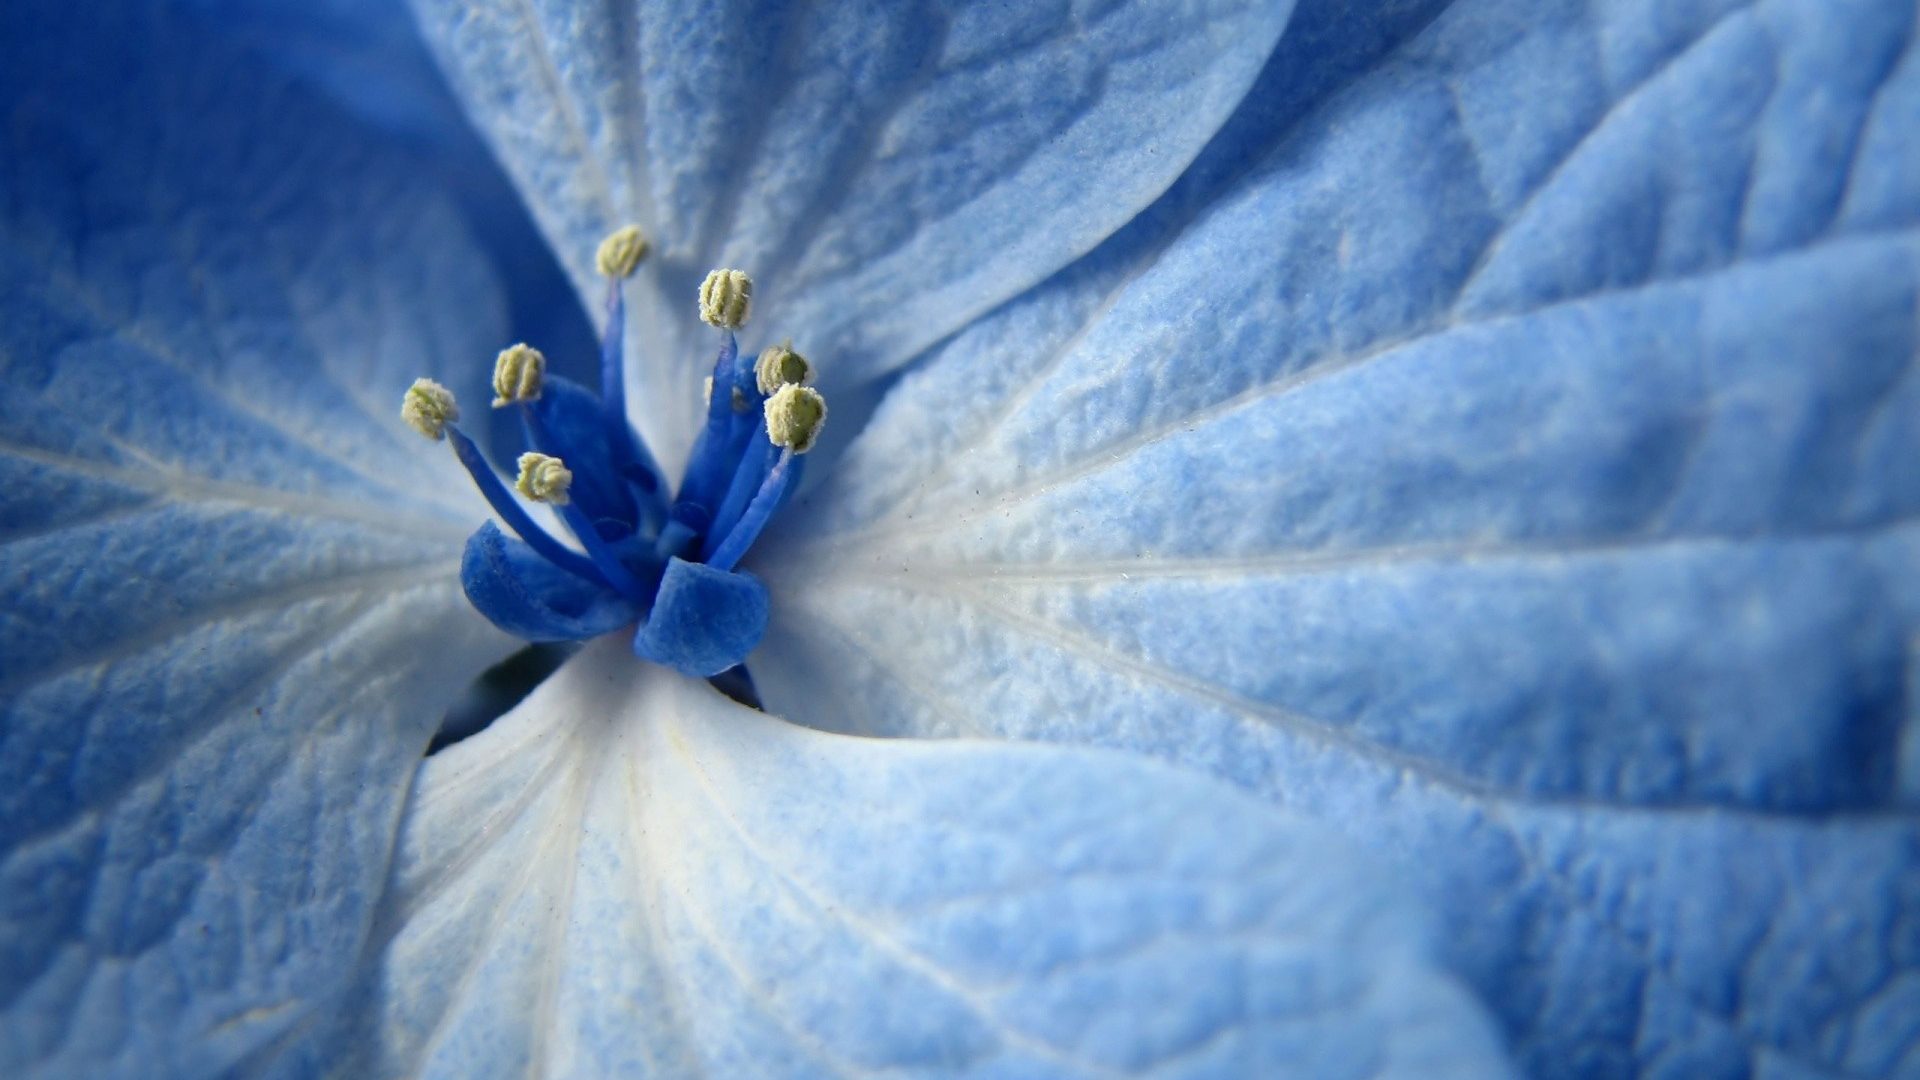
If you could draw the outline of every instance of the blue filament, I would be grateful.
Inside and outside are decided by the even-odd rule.
[[[455,427],[450,426],[445,430],[457,457],[498,516],[533,549],[556,566],[603,586],[609,582],[592,561],[567,548],[542,529],[520,505],[471,440]]]
[[[610,443],[615,467],[620,476],[637,489],[642,507],[649,510],[654,507],[661,488],[660,469],[648,449],[627,421],[623,351],[625,312],[623,292],[617,279],[609,282],[608,298],[606,303],[607,323],[600,355],[601,402],[605,426],[612,436]],[[653,527],[659,527],[658,515],[650,513]]]
[[[717,569],[730,570],[759,536],[798,478],[801,462],[790,448],[781,451],[778,461],[768,473],[740,519],[706,562]]]
[[[710,521],[714,506],[731,476],[732,440],[735,390],[740,388],[737,339],[731,331],[724,331],[725,337],[715,361],[703,428],[698,436],[676,501],[676,512],[682,503],[703,507]],[[677,511],[673,516],[677,520],[684,520]],[[752,392],[750,384],[743,392]]]
[[[746,510],[750,501],[777,460],[779,451],[760,429],[758,436],[741,456],[724,498],[715,514],[702,548],[702,559],[709,559]]]
[[[589,520],[576,503],[559,505],[558,511],[587,553],[589,559],[615,590],[632,600],[644,602],[649,592],[635,575],[625,567],[610,549],[593,522]]]

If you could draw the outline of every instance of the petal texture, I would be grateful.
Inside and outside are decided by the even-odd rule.
[[[560,1076],[1113,1075],[1500,1076],[1506,1072],[1477,1007],[1425,961],[1418,928],[1329,838],[1217,783],[1120,755],[984,743],[906,743],[825,735],[737,706],[703,685],[634,661],[617,640],[596,643],[489,730],[429,760],[414,791],[379,943],[345,1025],[294,1049],[273,1071],[302,1073],[333,1054],[351,1075]]]
[[[942,2],[829,4],[622,2],[589,8],[549,0],[418,1],[423,23],[469,107],[527,193],[539,219],[583,286],[591,285],[591,254],[602,234],[631,219],[648,226],[658,248],[636,289],[635,354],[653,396],[634,403],[671,466],[683,451],[703,369],[689,341],[696,284],[711,266],[740,266],[760,278],[754,322],[772,336],[791,335],[834,382],[853,382],[896,366],[978,314],[1089,250],[1171,184],[1244,94],[1283,27],[1291,2],[1239,0],[951,4]]]
[[[487,312],[497,296],[454,215],[419,187],[408,159],[375,148],[340,118],[190,26],[117,5],[106,11],[28,1],[0,15],[0,100],[7,102],[0,179],[0,729],[0,1070],[10,1075],[193,1075],[217,1070],[289,1025],[341,979],[369,924],[408,778],[453,693],[508,644],[465,605],[455,576],[464,532],[485,508],[448,499],[463,488],[456,466],[398,423],[398,396],[413,375],[444,372],[440,357],[483,357],[501,332]]]
[[[1405,857],[1410,879],[1460,932],[1450,942],[1537,1071],[1558,1075],[1700,1075],[1776,1068],[1875,1075],[1920,1067],[1920,756],[1913,752],[1920,602],[1920,390],[1916,359],[1919,74],[1911,3],[1514,4],[1461,0],[1295,121],[1249,179],[1177,238],[1114,244],[958,337],[902,382],[840,468],[762,544],[775,621],[753,667],[770,706],[824,727],[873,733],[1003,735],[1126,746],[1205,767]]]

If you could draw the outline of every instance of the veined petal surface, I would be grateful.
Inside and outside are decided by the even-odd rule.
[[[188,21],[157,17],[140,4],[70,5],[24,0],[0,12],[0,388],[0,905],[0,1073],[107,1076],[195,1075],[218,1071],[288,1026],[341,981],[370,923],[407,782],[453,693],[510,645],[467,608],[456,580],[462,539],[485,508],[449,495],[466,489],[457,467],[397,420],[399,396],[414,375],[435,375],[484,403],[483,386],[455,378],[498,345],[497,293],[455,214],[427,193],[415,166]]]
[[[840,1076],[844,1075],[1494,1077],[1508,1074],[1489,1025],[1469,996],[1427,962],[1422,926],[1335,841],[1222,784],[1122,754],[980,742],[867,740],[816,732],[737,705],[702,684],[633,660],[621,641],[597,641],[490,729],[428,760],[415,790],[366,974],[335,1029],[320,1028],[265,1072],[301,1076],[321,1065],[356,1076]]]
[[[1408,888],[1439,905],[1454,959],[1495,1006],[1528,1067],[1544,1075],[1893,1075],[1920,1070],[1920,648],[1920,380],[1915,377],[1920,279],[1920,62],[1906,0],[1663,3],[1458,0],[1311,106],[1237,189],[1172,240],[1112,245],[959,335],[903,380],[834,474],[794,507],[751,565],[775,594],[774,623],[753,667],[770,706],[825,728],[877,734],[994,735],[1123,746],[1209,769],[1404,859]]]
[[[1167,188],[1240,100],[1285,24],[1291,0],[1056,0],[1011,4],[878,0],[857,3],[639,2],[584,6],[564,0],[416,0],[426,30],[476,120],[489,135],[586,295],[598,295],[590,258],[601,235],[630,220],[646,226],[657,248],[636,284],[631,356],[647,392],[632,401],[670,469],[685,452],[708,344],[693,316],[695,287],[712,266],[742,267],[758,278],[754,332],[793,339],[802,352],[820,358],[827,386],[847,385],[887,370],[1092,248]]]

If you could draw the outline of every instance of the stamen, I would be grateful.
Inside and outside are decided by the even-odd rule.
[[[519,472],[514,487],[522,495],[534,501],[564,506],[570,502],[569,493],[573,475],[561,459],[538,452],[527,452],[519,456],[518,463]]]
[[[699,307],[702,320],[717,328],[730,331],[739,330],[749,318],[753,284],[751,278],[741,270],[717,269],[709,273],[699,290]]]
[[[793,486],[800,471],[799,457],[813,448],[824,425],[827,409],[823,396],[811,388],[790,384],[781,387],[765,404],[766,432],[770,447],[781,447],[778,460],[767,470],[753,498],[729,529],[717,516],[715,526],[709,536],[707,565],[730,571],[764,529]],[[725,537],[716,544],[712,542],[712,535],[725,529]]]
[[[783,502],[803,463],[794,449],[786,448],[781,451],[777,462],[767,475],[742,516],[705,562],[714,569],[731,571],[755,541]]]
[[[626,409],[623,350],[625,311],[620,278],[609,278],[606,304],[607,322],[601,345],[601,405],[617,470],[623,478],[641,490],[639,501],[651,527],[657,527],[660,519],[654,494],[661,489],[661,473],[651,454],[628,422]]]
[[[558,506],[559,513],[587,552],[589,558],[616,590],[637,602],[645,604],[653,591],[646,586],[620,562],[583,511],[576,505],[570,503]]]
[[[592,563],[615,589],[634,600],[644,602],[649,592],[609,548],[593,522],[567,497],[573,476],[560,458],[536,452],[527,452],[518,459],[519,473],[515,486],[520,493],[533,500],[553,504],[583,547]]]
[[[701,507],[701,523],[706,522],[731,473],[733,463],[730,431],[735,414],[710,391],[707,396],[706,418],[692,450],[670,517],[693,524],[686,515],[690,507]],[[735,371],[739,358],[736,336],[730,331],[723,335],[723,342],[715,361],[711,382],[714,387],[732,387],[744,378],[744,373]]]
[[[774,395],[782,385],[809,385],[813,380],[813,369],[806,359],[791,348],[789,343],[769,347],[760,354],[755,367],[756,385],[762,395]]]
[[[405,393],[400,414],[403,421],[426,438],[436,441],[443,439],[446,426],[457,421],[460,414],[454,395],[443,385],[431,379],[422,378],[416,380]]]
[[[753,497],[782,452],[767,439],[763,429],[759,436],[743,455],[711,524],[701,550],[701,561],[710,559],[740,520]]]
[[[560,568],[598,585],[606,586],[610,583],[590,559],[566,547],[538,526],[516,500],[473,442],[456,427],[448,426],[446,430],[456,455],[494,511],[506,525],[541,556]]]
[[[408,391],[401,409],[404,420],[429,439],[447,439],[498,518],[543,560],[588,584],[626,597],[612,613],[621,619],[652,611],[635,636],[636,654],[686,671],[739,663],[765,624],[766,595],[758,581],[730,573],[795,489],[827,416],[825,399],[811,387],[815,370],[788,342],[743,357],[736,335],[750,317],[754,281],[739,269],[715,269],[701,283],[698,298],[701,319],[721,331],[720,346],[705,386],[704,421],[670,507],[657,465],[626,416],[624,283],[649,254],[648,237],[631,224],[608,234],[595,253],[595,267],[607,279],[606,318],[600,344],[601,393],[597,400],[562,378],[546,386],[547,358],[527,344],[516,344],[498,354],[493,374],[494,408],[519,404],[527,445],[511,483],[491,467],[475,444],[453,423],[460,414],[451,392],[432,380],[420,379]],[[476,536],[492,564],[462,572],[470,600],[504,629],[540,640],[591,635],[607,630],[606,620],[584,622],[566,613],[582,592],[515,555],[511,574],[498,567],[500,534],[490,523]],[[537,525],[523,499],[552,505],[578,542],[578,548]],[[688,658],[728,634],[714,630],[734,623],[743,629],[713,655],[696,662]],[[529,590],[555,594],[548,619]],[[685,572],[695,572],[700,587],[685,586]],[[605,607],[614,599],[600,594],[591,603]],[[519,599],[495,603],[515,588]]]
[[[774,445],[790,449],[796,454],[805,454],[814,446],[827,415],[827,409],[823,396],[813,389],[793,384],[780,387],[768,400],[764,409],[769,439]]]
[[[650,243],[638,226],[630,224],[615,231],[606,237],[599,246],[596,253],[596,268],[600,274],[610,279],[623,279],[631,276],[639,264],[650,251]]]
[[[502,351],[497,355],[492,384],[496,395],[491,404],[495,408],[501,408],[514,403],[531,401],[539,398],[542,390],[546,365],[545,357],[540,351],[520,342]]]

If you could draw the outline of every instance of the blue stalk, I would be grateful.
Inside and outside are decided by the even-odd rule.
[[[768,473],[748,507],[705,564],[715,569],[730,571],[762,532],[800,472],[800,463],[790,447],[781,451],[778,461]]]
[[[689,503],[700,506],[710,515],[714,504],[732,473],[730,437],[732,430],[732,391],[736,384],[735,365],[738,354],[737,338],[728,330],[713,367],[713,382],[704,426],[695,443],[672,516],[676,520],[686,520],[678,504]]]
[[[623,353],[625,309],[622,285],[619,279],[610,280],[606,306],[607,322],[601,345],[601,402],[617,473],[639,490],[637,500],[650,526],[657,528],[660,502],[664,497],[658,465],[629,422],[624,387],[624,362]]]
[[[759,437],[742,455],[723,500],[706,535],[702,550],[702,562],[710,559],[743,515],[755,493],[777,461],[779,451],[766,436],[763,426],[758,429]]]
[[[566,547],[538,526],[514,497],[472,441],[457,428],[449,425],[446,433],[457,457],[500,519],[541,556],[560,568],[603,587],[612,587],[608,579],[590,559]]]
[[[555,507],[585,549],[590,560],[616,591],[639,604],[645,605],[651,597],[639,580],[625,567],[608,547],[584,512],[576,504],[568,503]]]

